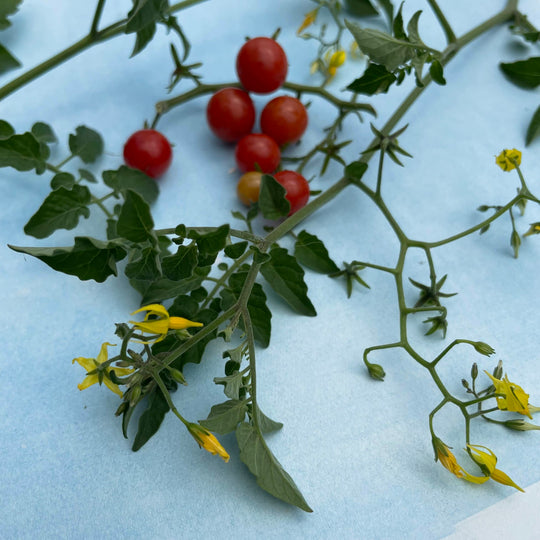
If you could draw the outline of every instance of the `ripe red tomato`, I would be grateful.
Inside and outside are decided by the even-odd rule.
[[[303,134],[308,124],[308,116],[305,106],[296,98],[289,96],[281,96],[273,99],[265,106],[262,112],[260,122],[262,131],[276,141],[280,146],[289,143],[297,142]]]
[[[163,175],[170,166],[172,159],[172,150],[169,141],[158,131],[151,129],[143,129],[134,133],[129,137],[124,146],[123,153],[125,163],[130,167],[141,171],[153,178],[157,178]]]
[[[275,174],[274,177],[286,190],[285,198],[289,201],[291,208],[289,214],[289,216],[296,212],[307,204],[310,193],[309,184],[305,178],[297,172],[289,170],[282,170]]]
[[[243,172],[259,170],[264,173],[271,173],[276,170],[280,162],[281,156],[279,147],[275,141],[267,135],[261,134],[248,134],[241,139],[236,146],[235,157],[238,168]]]
[[[244,205],[249,206],[253,203],[258,201],[261,183],[262,173],[254,171],[249,171],[240,177],[237,187],[237,196]]]
[[[206,114],[209,126],[215,135],[226,142],[235,142],[251,132],[255,121],[255,108],[249,94],[243,90],[236,88],[224,88],[215,93],[208,102]]]
[[[242,46],[237,56],[236,65],[237,74],[242,85],[247,91],[263,94],[272,92],[281,86],[286,78],[288,66],[286,55],[281,46],[273,39],[265,37],[258,37],[249,40]]]

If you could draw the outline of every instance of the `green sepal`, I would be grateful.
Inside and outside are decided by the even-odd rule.
[[[290,202],[285,198],[286,194],[285,188],[271,175],[266,174],[261,177],[261,184],[258,205],[259,208],[265,218],[274,220],[289,214],[290,210]]]
[[[91,201],[91,195],[87,187],[78,185],[74,185],[71,190],[61,186],[50,193],[37,211],[30,219],[24,227],[24,232],[36,238],[44,238],[50,235],[58,229],[65,229],[70,230],[77,226],[81,216],[88,218],[90,214],[88,206]]]
[[[257,484],[263,489],[275,497],[287,503],[294,505],[307,512],[312,511],[290,475],[286,472],[267,446],[262,434],[253,426],[245,422],[238,425],[236,435],[240,451],[240,458],[257,480]]]
[[[340,271],[335,263],[330,257],[324,243],[318,237],[303,230],[297,235],[297,239],[295,245],[295,256],[299,263],[319,273],[327,274]]]
[[[100,134],[96,131],[85,126],[81,125],[76,128],[75,134],[69,134],[69,147],[73,155],[78,157],[85,163],[93,163],[103,152],[103,141]]]
[[[123,191],[128,190],[134,191],[144,198],[148,204],[152,204],[156,199],[159,193],[159,189],[156,181],[140,171],[122,165],[118,170],[107,170],[102,173],[103,180],[105,184],[113,189],[117,194]]]
[[[142,242],[154,239],[154,235],[153,230],[154,224],[149,207],[145,200],[136,192],[128,189],[125,195],[125,201],[121,209],[117,224],[117,233],[121,236],[133,242]]]
[[[59,247],[47,248],[8,246],[15,251],[36,257],[52,268],[57,271],[76,276],[82,280],[94,280],[98,282],[103,282],[111,275],[117,275],[116,262],[123,259],[127,253],[123,247],[115,242],[104,242],[96,239],[85,237],[75,237],[75,243],[73,247]]]
[[[161,389],[157,388],[148,397],[146,410],[142,414],[139,420],[137,433],[132,448],[134,452],[138,451],[158,430],[166,414],[170,409]]]
[[[316,316],[316,310],[307,295],[308,288],[304,280],[304,271],[298,263],[295,257],[289,254],[286,249],[276,246],[270,250],[270,261],[263,265],[260,270],[261,274],[278,295],[282,297],[294,310],[303,315],[310,316]]]
[[[200,425],[213,432],[220,434],[226,434],[235,431],[238,424],[244,421],[248,408],[245,401],[234,400],[230,400],[223,403],[212,406],[211,410],[206,420],[199,420]]]

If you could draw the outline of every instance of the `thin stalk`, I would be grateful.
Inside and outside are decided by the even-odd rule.
[[[98,28],[101,17],[106,0],[98,0],[98,4],[97,4],[89,35],[93,37],[98,33]]]

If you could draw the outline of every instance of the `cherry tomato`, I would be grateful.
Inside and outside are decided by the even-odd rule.
[[[289,143],[298,141],[303,134],[308,124],[308,116],[305,106],[296,98],[289,96],[281,96],[273,99],[267,103],[262,112],[260,122],[262,131],[276,141],[280,146]]]
[[[297,172],[289,170],[282,170],[275,174],[274,177],[286,190],[285,198],[289,201],[291,208],[289,214],[289,216],[296,212],[307,204],[310,193],[309,184],[305,178]]]
[[[277,89],[282,85],[286,78],[288,68],[286,55],[281,46],[273,39],[265,37],[258,37],[249,40],[242,46],[237,56],[236,65],[237,74],[242,85],[247,91],[257,93],[264,94],[272,92]]]
[[[219,138],[227,142],[235,142],[251,132],[255,121],[255,109],[252,101],[248,93],[238,88],[224,88],[215,93],[208,102],[206,114],[208,123],[214,134]]]
[[[125,162],[129,167],[140,170],[152,178],[157,178],[163,175],[170,166],[172,159],[172,150],[169,141],[159,132],[152,129],[144,129],[136,132],[131,135],[126,142],[123,150],[123,154]]]
[[[264,173],[271,173],[276,170],[280,162],[281,156],[279,147],[275,141],[267,135],[261,134],[248,134],[241,139],[236,146],[235,157],[238,168],[243,172],[258,170]]]
[[[258,201],[261,183],[262,173],[255,171],[250,171],[241,176],[237,186],[237,196],[244,205],[249,206],[253,203]]]

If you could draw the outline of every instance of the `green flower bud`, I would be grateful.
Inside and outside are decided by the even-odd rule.
[[[503,365],[502,360],[499,360],[499,361],[493,372],[493,377],[497,379],[501,379],[503,375]]]
[[[495,350],[489,345],[483,342],[474,342],[473,345],[476,351],[483,355],[488,356],[489,356],[495,353]]]
[[[520,419],[507,420],[509,421],[504,422],[505,427],[514,430],[521,431],[536,430],[540,430],[540,426],[531,423]]]
[[[186,385],[187,385],[187,383],[182,373],[177,369],[173,368],[169,368],[169,372],[172,379],[181,384]]]
[[[473,381],[477,378],[478,374],[478,365],[475,363],[473,363],[471,370],[471,377]]]
[[[368,363],[367,366],[369,374],[371,377],[377,380],[383,381],[385,376],[385,372],[382,366],[381,366],[377,364]]]
[[[130,398],[129,405],[130,407],[134,407],[137,403],[141,397],[142,389],[140,384],[138,384],[130,389]]]

